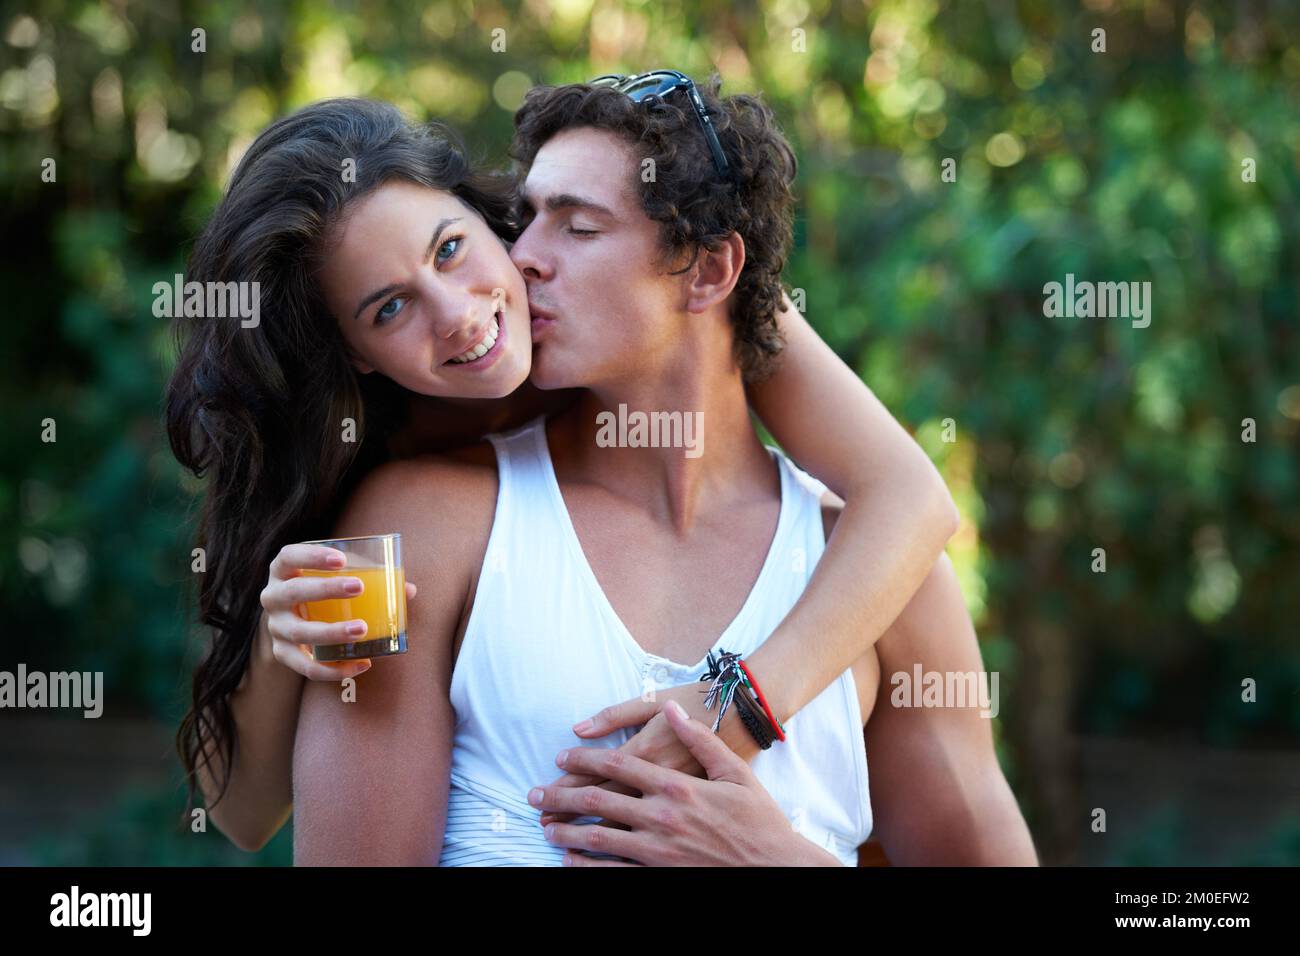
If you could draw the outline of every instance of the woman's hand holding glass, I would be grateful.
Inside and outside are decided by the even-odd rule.
[[[320,663],[312,657],[312,645],[340,645],[365,640],[366,621],[359,619],[333,623],[305,620],[299,612],[301,605],[313,601],[354,598],[365,588],[360,578],[343,575],[327,577],[304,575],[303,570],[338,571],[346,567],[346,556],[337,549],[309,543],[294,543],[282,548],[270,565],[267,584],[261,593],[262,613],[259,638],[269,640],[274,658],[280,663],[310,680],[337,681],[360,674],[371,667],[370,659]],[[409,602],[417,593],[416,584],[405,582],[405,596]]]

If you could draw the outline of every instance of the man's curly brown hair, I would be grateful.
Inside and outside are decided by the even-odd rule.
[[[666,100],[638,103],[612,88],[577,84],[533,87],[515,115],[515,135],[509,152],[519,165],[521,183],[542,145],[568,128],[588,127],[617,133],[642,159],[653,159],[654,181],[635,176],[642,207],[649,218],[659,223],[662,246],[668,262],[688,252],[691,260],[676,275],[692,268],[702,248],[714,251],[734,230],[744,242],[746,259],[730,300],[730,316],[735,333],[735,356],[745,381],[759,381],[774,369],[783,345],[775,313],[782,307],[781,276],[792,241],[794,196],[790,187],[798,169],[796,159],[770,108],[756,95],[741,94],[720,98],[721,79],[715,74],[697,86],[729,164],[734,184],[719,176],[695,111],[684,93],[671,93]]]

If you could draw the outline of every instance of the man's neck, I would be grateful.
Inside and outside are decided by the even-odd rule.
[[[672,370],[591,389],[552,423],[552,451],[559,476],[596,484],[652,510],[657,518],[685,534],[700,511],[779,490],[779,475],[753,429],[740,372],[732,367],[728,356],[725,364],[699,353],[672,364]]]

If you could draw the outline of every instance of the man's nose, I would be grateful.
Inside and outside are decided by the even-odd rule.
[[[516,267],[527,279],[546,279],[550,277],[551,270],[539,247],[539,235],[531,227],[526,228],[510,250],[510,256]]]

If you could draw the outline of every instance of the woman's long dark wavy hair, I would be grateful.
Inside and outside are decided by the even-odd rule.
[[[172,451],[182,465],[207,482],[197,530],[197,546],[205,550],[206,569],[199,584],[199,618],[214,635],[193,676],[191,705],[177,733],[177,748],[188,776],[187,817],[194,805],[200,763],[220,782],[216,803],[226,793],[238,743],[229,697],[242,681],[254,643],[268,565],[284,543],[327,537],[341,505],[363,475],[387,457],[387,439],[404,417],[409,393],[379,374],[357,376],[348,359],[343,338],[329,312],[315,278],[332,231],[350,205],[386,182],[402,180],[450,192],[480,214],[497,235],[512,241],[518,234],[513,177],[476,170],[456,133],[441,123],[412,125],[392,104],[352,98],[321,101],[275,122],[257,137],[239,163],[226,191],[191,252],[186,282],[260,282],[260,323],[246,329],[238,318],[176,318],[178,361],[165,393],[165,420]],[[345,418],[354,420],[358,442],[340,441]],[[218,752],[225,772],[218,775],[210,758]]]

